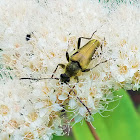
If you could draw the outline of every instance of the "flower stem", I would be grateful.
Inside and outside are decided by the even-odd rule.
[[[98,135],[90,122],[86,121],[87,124],[92,134],[95,139],[96,140],[100,140],[100,139]]]

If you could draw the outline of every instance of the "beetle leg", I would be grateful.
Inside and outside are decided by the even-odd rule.
[[[86,70],[82,70],[82,72],[88,72],[92,69],[84,69]]]
[[[93,69],[99,65],[108,61],[109,60],[106,60],[97,64],[92,68],[83,70],[82,72],[88,72]]]
[[[97,64],[92,68],[91,69],[91,70],[98,66],[99,65],[103,63],[105,63],[109,60],[104,60],[106,61],[103,61]]]
[[[102,43],[101,45],[101,52],[102,50]]]
[[[97,30],[93,32],[90,38],[83,37],[79,37],[78,40],[77,49],[80,49],[81,39],[88,39],[88,40],[92,39],[93,36],[96,31],[97,33]]]
[[[68,97],[69,99],[70,94],[73,90],[75,86],[75,84],[72,88],[69,86],[71,88],[69,92]]]
[[[66,50],[66,58],[69,63],[69,54]]]
[[[64,70],[65,66],[64,64],[58,64],[51,77],[52,79],[54,75],[58,68],[58,66],[61,66]]]
[[[73,92],[76,97],[79,101],[87,110],[89,114],[89,115],[93,115],[92,114],[89,109],[81,100],[76,94],[74,90],[73,90],[75,86],[75,84],[72,88],[69,86],[71,89],[69,92],[68,97],[69,98],[70,93]]]
[[[105,44],[105,38],[104,36],[104,41],[101,45],[100,48],[101,46],[101,52],[103,47]],[[103,44],[104,42],[104,45]],[[100,54],[101,56],[101,53]]]
[[[103,42],[100,47],[101,47],[101,52],[102,50],[103,46]],[[104,38],[104,43],[105,41],[105,36]],[[102,53],[99,54],[101,55]],[[99,58],[99,55],[98,56]]]
[[[81,100],[77,95],[77,98],[82,105],[86,108],[89,114],[89,115],[93,115],[92,114],[89,109]],[[73,92],[75,95],[77,94],[73,91]]]
[[[79,83],[79,79],[78,76],[75,76],[74,79],[78,81],[76,82]]]

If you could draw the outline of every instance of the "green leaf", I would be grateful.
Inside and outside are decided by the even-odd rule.
[[[72,136],[53,136],[53,139],[51,140],[74,140]]]
[[[119,106],[116,109],[111,112],[106,112],[102,115],[111,115],[108,117],[103,117],[98,114],[94,115],[94,121],[92,124],[96,127],[96,131],[101,140],[140,140],[140,132],[139,134],[140,126],[140,120],[135,108],[129,96],[126,91],[122,90],[120,90],[114,93],[118,95],[123,95],[122,100],[121,98]],[[111,107],[113,108],[116,103],[114,102],[115,103],[111,103],[109,107],[111,108]]]
[[[82,124],[80,123],[75,124],[72,129],[74,137],[75,137],[75,140],[95,140],[86,122],[84,121],[82,121]]]
[[[101,115],[97,114],[95,115],[94,116],[94,122],[92,122],[93,125],[96,129],[95,130],[99,138],[101,138],[101,140],[111,140],[110,137],[108,130],[108,126],[107,128],[105,121],[104,123],[104,119]]]

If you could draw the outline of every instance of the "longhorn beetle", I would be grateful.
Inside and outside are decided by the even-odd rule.
[[[68,62],[68,64],[66,65],[62,64],[58,64],[51,77],[52,78],[37,78],[39,79],[31,78],[19,78],[22,79],[38,80],[49,79],[53,79],[60,80],[61,84],[66,83],[64,84],[68,84],[70,82],[70,78],[73,77],[77,80],[78,83],[78,76],[77,76],[79,72],[87,72],[91,70],[100,64],[103,63],[107,62],[107,60],[104,61],[97,64],[92,68],[87,68],[92,59],[94,59],[93,56],[94,55],[97,48],[100,47],[102,51],[102,44],[97,40],[92,38],[94,34],[97,30],[90,36],[92,37],[88,38],[84,37],[80,37],[78,38],[77,51],[71,56],[70,57],[68,51],[66,51],[66,58]],[[65,71],[64,73],[60,75],[60,78],[54,78],[54,75],[57,70],[59,66],[66,70]],[[86,39],[90,40],[89,42],[82,47],[80,49],[81,39]],[[91,113],[87,106],[81,101],[79,97],[77,97],[77,98],[84,107],[86,107],[86,108],[90,115],[91,115]],[[72,88],[69,86],[71,89],[68,96],[69,96],[72,91],[76,96],[76,94],[73,89],[75,86],[72,87]]]

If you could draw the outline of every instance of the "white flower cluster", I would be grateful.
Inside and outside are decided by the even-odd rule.
[[[114,97],[112,91],[122,88],[136,90],[140,88],[140,41],[139,37],[140,33],[140,14],[139,3],[134,2],[117,5],[113,4],[112,8],[110,3],[99,3],[95,0],[73,0],[69,1],[61,0],[47,0],[45,4],[44,1],[26,0],[1,0],[0,3],[0,125],[0,139],[20,140],[39,139],[44,140],[51,139],[53,134],[60,135],[64,134],[65,125],[69,125],[74,120],[76,124],[84,118],[88,121],[93,120],[90,114],[101,113],[107,109],[109,103],[120,98],[118,96]],[[88,72],[84,72],[79,75],[79,82],[72,78],[69,84],[62,84],[57,80],[53,79],[39,80],[20,80],[20,78],[50,78],[58,63],[67,64],[66,56],[65,56],[67,49],[70,55],[77,49],[77,41],[79,37],[90,37],[95,30],[97,30],[93,37],[101,42],[102,46],[97,49],[89,66],[92,70]],[[60,78],[60,74],[65,72],[61,67],[54,74],[54,78]],[[83,39],[81,46],[82,46],[89,41]]]

